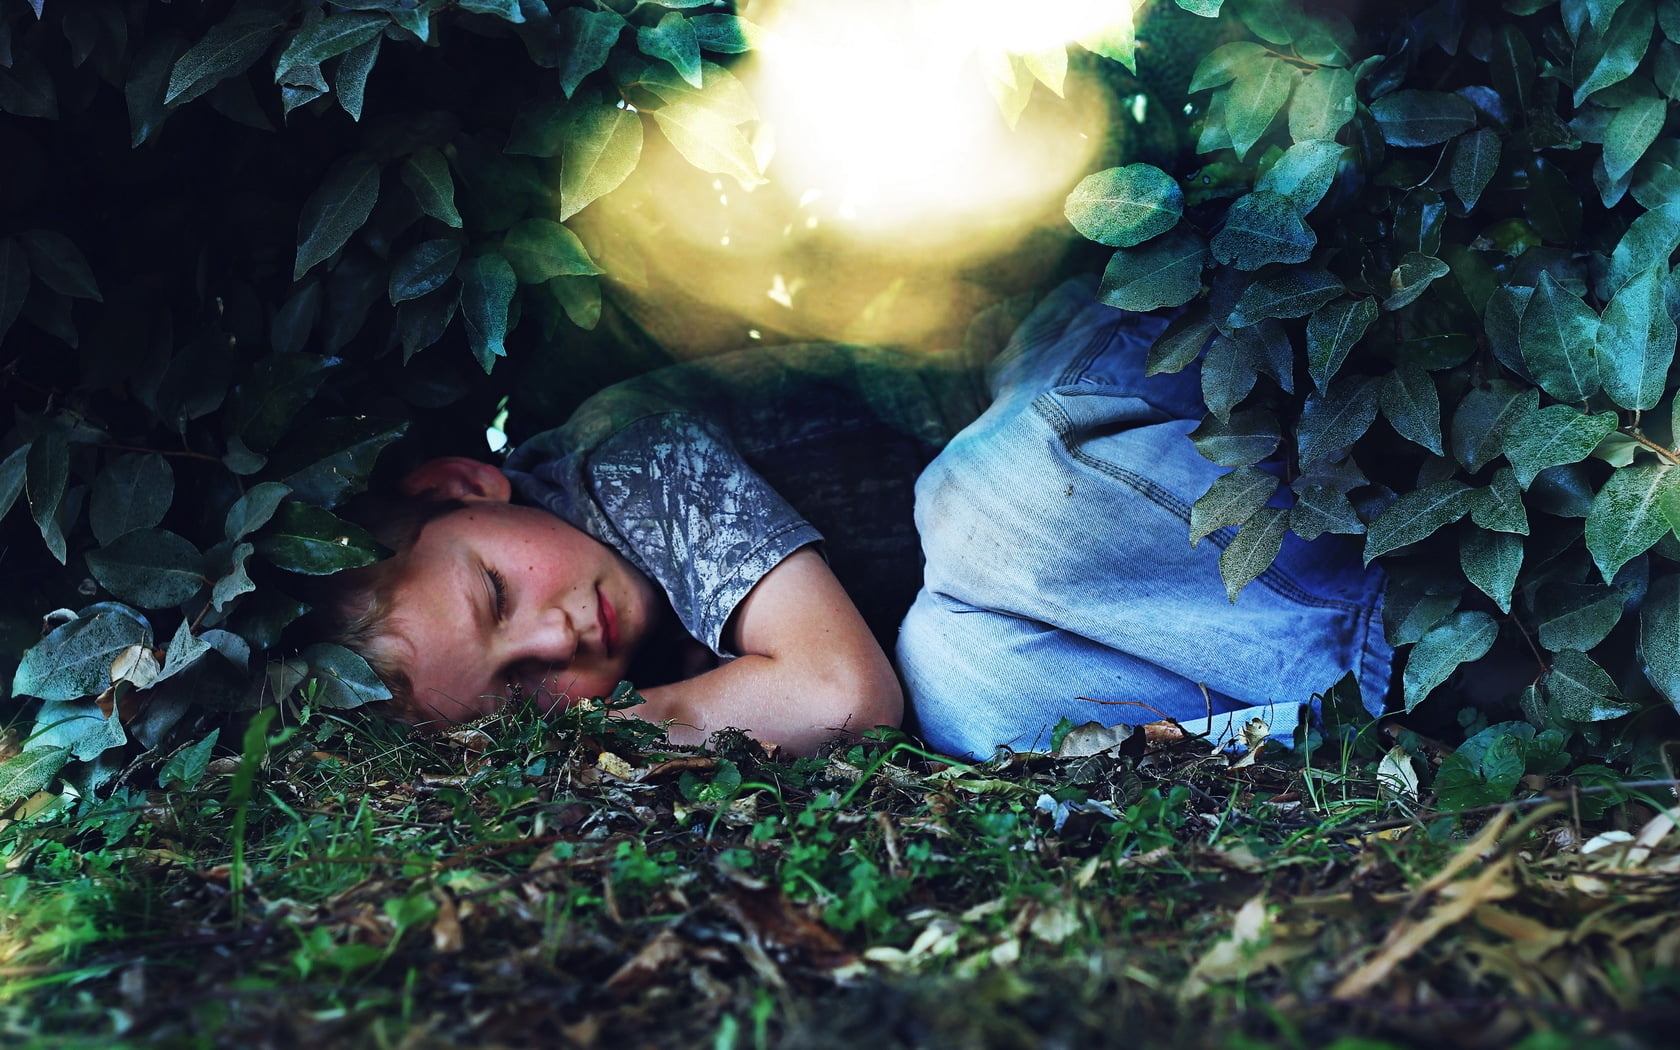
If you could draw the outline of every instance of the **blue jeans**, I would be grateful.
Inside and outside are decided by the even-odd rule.
[[[1383,637],[1380,610],[1382,575],[1362,565],[1357,546],[1332,535],[1307,543],[1290,534],[1273,566],[1229,602],[1217,563],[1235,530],[1221,529],[1193,548],[1188,541],[1190,505],[1224,469],[1202,458],[1187,436],[1203,413],[1197,369],[1145,378],[1144,354],[1166,322],[1152,316],[1127,314],[1093,301],[1091,283],[1075,280],[1054,291],[1025,321],[991,369],[993,404],[928,466],[917,482],[915,514],[926,560],[924,584],[901,629],[896,655],[920,732],[934,749],[951,755],[988,756],[999,746],[1043,751],[1058,720],[1141,723],[1168,717],[1226,738],[1256,714],[1287,741],[1304,703],[1353,671],[1369,710],[1379,712],[1389,683],[1393,653]]]

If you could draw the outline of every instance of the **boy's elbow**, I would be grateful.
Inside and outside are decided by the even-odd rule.
[[[832,728],[851,734],[860,734],[877,726],[898,727],[903,722],[905,702],[901,684],[889,665],[883,661],[882,666],[859,669],[832,684],[828,702]]]

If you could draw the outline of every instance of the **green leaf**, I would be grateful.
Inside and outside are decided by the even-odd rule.
[[[1450,175],[1451,185],[1466,211],[1473,211],[1490,181],[1497,170],[1501,154],[1501,142],[1497,133],[1488,128],[1479,128],[1462,136],[1455,145]]]
[[[1628,174],[1659,136],[1668,116],[1668,100],[1654,94],[1646,94],[1634,99],[1617,111],[1606,132],[1603,156],[1606,171],[1610,179],[1617,180]]]
[[[1493,46],[1489,69],[1494,87],[1501,97],[1510,101],[1517,113],[1526,113],[1533,101],[1533,92],[1538,81],[1536,64],[1531,46],[1522,29],[1516,25],[1507,23],[1499,26],[1493,33]]]
[[[1328,140],[1298,141],[1282,154],[1253,185],[1255,189],[1279,193],[1291,199],[1303,215],[1311,211],[1326,195],[1349,149],[1344,145]]]
[[[1389,282],[1390,295],[1383,303],[1383,308],[1391,311],[1400,309],[1410,304],[1422,295],[1435,280],[1449,273],[1451,269],[1440,259],[1414,252],[1408,252],[1391,274]]]
[[[1501,468],[1495,472],[1491,485],[1474,490],[1470,510],[1471,520],[1486,530],[1528,535],[1530,531],[1526,508],[1522,499],[1522,491],[1511,468]]]
[[[1082,235],[1101,244],[1116,247],[1132,247],[1171,229],[1177,224],[1183,209],[1183,193],[1176,180],[1160,169],[1151,165],[1139,163],[1097,172],[1082,179],[1064,202],[1064,214]]]
[[[1606,279],[1606,287],[1615,292],[1642,271],[1654,267],[1667,268],[1671,257],[1680,246],[1680,200],[1650,209],[1633,220],[1613,251]]]
[[[750,144],[739,128],[710,106],[681,100],[652,111],[654,119],[667,139],[689,163],[703,171],[731,175],[743,188],[750,189],[765,182]]]
[[[307,663],[320,688],[317,699],[321,706],[334,709],[352,709],[367,703],[391,699],[392,694],[362,656],[342,646],[328,643],[317,643],[304,648],[300,654]]]
[[[70,238],[59,232],[47,230],[29,230],[19,235],[18,239],[24,249],[34,275],[53,291],[67,296],[102,301],[93,273],[81,251]]]
[[[335,73],[335,87],[340,105],[352,119],[359,122],[363,110],[367,80],[377,60],[382,36],[376,36],[343,55]]]
[[[1519,339],[1525,363],[1542,389],[1559,401],[1582,402],[1599,390],[1601,383],[1597,346],[1599,318],[1578,296],[1564,288],[1546,271],[1542,271],[1533,294],[1523,314],[1519,330]]]
[[[1668,701],[1676,711],[1680,713],[1680,577],[1669,573],[1653,580],[1640,608],[1639,627],[1639,652],[1646,678]]]
[[[389,552],[366,530],[335,515],[322,507],[295,501],[289,501],[282,504],[269,527],[254,543],[257,551],[279,568],[307,575],[327,575],[372,564]]]
[[[1177,6],[1186,11],[1203,17],[1212,18],[1218,17],[1224,0],[1176,0]]]
[[[1459,611],[1449,615],[1420,638],[1409,654],[1402,681],[1405,710],[1409,713],[1462,664],[1480,659],[1490,650],[1498,632],[1497,622],[1487,613],[1479,611]]]
[[[52,74],[45,64],[29,50],[21,50],[14,54],[8,67],[0,67],[0,111],[21,117],[57,120],[60,115],[57,92]]]
[[[1325,392],[1310,394],[1303,404],[1297,429],[1297,459],[1304,466],[1319,458],[1351,445],[1369,429],[1377,414],[1378,382],[1370,377],[1349,374],[1338,377]]]
[[[156,681],[160,682],[190,667],[202,656],[213,648],[210,643],[194,634],[190,622],[184,619],[179,625],[167,649],[163,667],[159,673]]]
[[[270,520],[283,499],[291,492],[288,486],[275,482],[263,482],[254,486],[237,500],[230,508],[225,520],[224,533],[228,541],[238,541],[264,525]]]
[[[274,78],[276,83],[283,82],[288,73],[300,67],[317,65],[376,39],[385,27],[391,25],[390,16],[380,12],[343,11],[304,26],[295,33],[277,61]]]
[[[578,7],[567,7],[556,19],[567,40],[560,66],[560,83],[565,97],[571,98],[584,77],[602,68],[621,33],[629,24],[621,15],[609,9],[589,11]]]
[[[388,288],[388,296],[393,305],[421,297],[441,287],[454,275],[461,253],[460,242],[448,239],[435,239],[418,243],[411,248],[392,266]]]
[[[596,275],[602,272],[592,261],[582,243],[570,229],[552,220],[543,218],[527,218],[514,225],[505,236],[501,248],[502,254],[511,265],[520,282],[526,284],[540,284],[556,276]]]
[[[164,790],[177,789],[191,791],[197,788],[205,775],[216,744],[219,738],[219,729],[214,729],[205,738],[176,752],[160,768],[158,774],[158,786]]]
[[[1255,512],[1266,505],[1280,484],[1274,475],[1256,466],[1241,466],[1217,478],[1205,493],[1195,501],[1191,508],[1189,540],[1193,547],[1220,527],[1244,525]]]
[[[1661,267],[1646,269],[1620,288],[1603,313],[1596,340],[1605,392],[1623,408],[1642,411],[1654,408],[1662,397],[1680,333],[1666,305],[1667,276]]]
[[[428,146],[415,151],[405,162],[400,171],[401,180],[410,190],[424,213],[454,228],[461,228],[462,220],[454,201],[454,184],[447,160],[438,149]]]
[[[0,764],[0,805],[9,805],[47,788],[71,758],[71,750],[66,747],[51,746],[41,747],[32,746]]]
[[[689,23],[702,50],[731,54],[745,52],[755,47],[764,33],[757,25],[744,18],[730,14],[708,14],[691,17]]]
[[[1195,297],[1201,289],[1201,273],[1207,262],[1207,245],[1198,233],[1181,226],[1140,246],[1118,249],[1107,263],[1098,291],[1098,299],[1119,309],[1139,312],[1183,305]]]
[[[207,581],[203,556],[191,542],[171,531],[155,528],[141,528],[124,533],[113,541],[86,555],[88,569],[98,583],[120,600],[144,608],[169,608],[180,604],[193,596]]]
[[[1136,57],[1137,43],[1135,13],[1130,5],[1117,5],[1109,9],[1109,16],[1104,25],[1077,38],[1079,45],[1092,53],[1119,63],[1133,74],[1137,73]]]
[[[1207,346],[1215,331],[1214,323],[1203,310],[1187,310],[1177,315],[1153,342],[1146,357],[1145,376],[1183,371]],[[0,517],[4,512],[4,503],[0,500]]]
[[[9,453],[0,463],[0,520],[4,519],[18,497],[23,491],[26,466],[30,445],[23,445]]]
[[[1533,412],[1538,404],[1538,392],[1531,387],[1503,380],[1492,380],[1483,386],[1473,388],[1462,397],[1453,417],[1449,442],[1454,456],[1468,471],[1478,471],[1503,451],[1505,433],[1513,421]]]
[[[1374,300],[1349,298],[1329,303],[1315,311],[1307,324],[1306,337],[1309,374],[1319,391],[1325,390],[1354,346],[1363,338],[1366,331],[1378,316],[1378,308]]]
[[[377,163],[364,157],[352,156],[336,165],[326,176],[318,189],[305,201],[299,220],[298,249],[293,274],[293,281],[301,280],[303,274],[341,249],[353,234],[365,224],[379,195],[380,169]]]
[[[1390,574],[1384,589],[1382,613],[1385,636],[1392,646],[1413,644],[1458,607],[1463,589],[1459,581],[1422,575],[1397,571]]]
[[[1625,595],[1618,589],[1608,586],[1554,580],[1543,583],[1536,591],[1532,600],[1534,625],[1540,645],[1551,652],[1573,649],[1586,651],[1596,647],[1607,637],[1621,619]]]
[[[151,645],[151,630],[144,620],[130,609],[110,603],[102,603],[81,611],[77,618],[57,628],[23,654],[12,683],[12,695],[36,697],[48,701],[64,701],[98,694],[110,685],[110,669],[115,656],[132,645]]]
[[[163,101],[165,105],[181,105],[204,94],[224,79],[244,72],[252,66],[279,34],[283,26],[277,15],[253,5],[236,7],[227,20],[211,28],[202,39],[176,60],[172,68]]]
[[[1212,239],[1210,247],[1217,262],[1245,270],[1253,270],[1269,263],[1301,263],[1309,258],[1317,242],[1316,234],[1307,224],[1294,202],[1284,195],[1268,191],[1258,191],[1244,195],[1232,203],[1222,228]]]
[[[229,570],[217,579],[212,587],[212,608],[219,612],[231,601],[238,596],[255,591],[255,584],[248,575],[244,564],[255,551],[254,543],[242,542],[235,545],[229,553]]]
[[[1382,380],[1378,402],[1383,415],[1400,435],[1438,456],[1445,455],[1442,439],[1441,404],[1434,380],[1426,370],[1408,362],[1404,362]]]
[[[1445,479],[1402,494],[1368,525],[1363,557],[1367,564],[1382,555],[1425,539],[1442,528],[1462,518],[1470,509],[1471,491],[1467,485],[1455,479]]]
[[[465,11],[499,18],[511,23],[520,24],[526,21],[519,0],[456,0],[456,6]]]
[[[1623,564],[1646,551],[1671,530],[1670,521],[1663,511],[1663,501],[1673,501],[1680,507],[1680,476],[1663,464],[1637,463],[1615,471],[1595,496],[1584,525],[1586,545],[1606,582],[1611,581]]]
[[[1246,61],[1228,91],[1225,114],[1225,125],[1232,142],[1232,148],[1240,159],[1264,136],[1278,113],[1282,110],[1300,76],[1294,66],[1280,58],[1267,54]]]
[[[1333,140],[1354,116],[1357,110],[1356,81],[1353,71],[1339,68],[1322,68],[1307,75],[1296,87],[1288,111],[1288,122],[1291,138],[1297,142]]]
[[[1551,713],[1556,717],[1577,722],[1603,721],[1627,714],[1636,706],[1614,698],[1620,695],[1611,676],[1584,653],[1568,650],[1555,654],[1550,670],[1541,682],[1541,689]]]
[[[43,433],[29,445],[26,460],[25,489],[32,516],[49,550],[61,565],[66,563],[67,548],[58,514],[68,486],[69,456],[67,441],[61,433]]]
[[[1404,147],[1424,147],[1444,143],[1476,127],[1477,114],[1470,102],[1458,95],[1445,92],[1414,89],[1404,89],[1375,100],[1370,107],[1384,141],[1390,145]]]
[[[1346,494],[1331,486],[1300,484],[1304,479],[1298,479],[1294,486],[1297,496],[1295,503],[1290,509],[1289,526],[1301,539],[1309,542],[1326,533],[1345,534],[1362,534],[1366,529]]]
[[[1623,81],[1637,70],[1650,44],[1655,23],[1654,5],[1646,2],[1625,5],[1602,32],[1586,33],[1571,56],[1571,65],[1576,81],[1573,103],[1577,109],[1596,91]]]
[[[602,105],[584,107],[563,131],[560,220],[564,221],[623,183],[639,162],[644,140],[643,124],[636,114],[615,106]]]
[[[163,456],[153,453],[132,453],[117,457],[95,478],[89,503],[89,523],[98,543],[108,544],[123,534],[137,528],[150,528],[162,521],[173,500],[174,488],[173,470]]]
[[[1616,430],[1618,421],[1614,411],[1588,415],[1568,405],[1548,405],[1511,420],[1504,437],[1503,452],[1514,468],[1517,481],[1525,490],[1540,472],[1552,466],[1578,462],[1586,458],[1601,441]]]
[[[1216,336],[1206,353],[1202,364],[1200,378],[1203,402],[1214,417],[1223,420],[1228,419],[1231,411],[1252,389],[1258,377],[1255,358],[1244,352],[1245,346],[1234,337]]]
[[[298,500],[331,508],[348,496],[365,489],[368,475],[380,451],[403,434],[409,424],[362,416],[319,419],[293,433],[271,458],[267,470],[271,478],[290,486]]]
[[[1234,41],[1219,46],[1200,60],[1192,75],[1188,90],[1194,92],[1212,89],[1232,82],[1246,66],[1270,56],[1264,45],[1249,41]]]
[[[504,341],[509,325],[509,312],[518,282],[513,266],[504,256],[496,252],[486,252],[461,264],[458,272],[462,283],[460,306],[470,346],[480,365],[487,374],[491,371],[495,358],[506,355]]]
[[[0,238],[0,340],[2,340],[20,313],[26,299],[30,281],[30,268],[23,245],[14,237]]]
[[[1475,735],[1442,761],[1433,785],[1439,807],[1448,810],[1460,810],[1474,807],[1499,805],[1508,801],[1527,770],[1525,741],[1533,737],[1534,729],[1526,724],[1504,723],[1490,727]]]
[[[1265,319],[1300,317],[1316,311],[1346,291],[1341,281],[1326,271],[1318,268],[1288,268],[1271,276],[1256,280],[1244,290],[1227,319],[1227,325],[1244,329]]]
[[[637,31],[637,47],[646,55],[669,62],[681,77],[698,89],[702,86],[699,43],[695,31],[685,16],[672,11],[666,13],[655,26],[641,26]]]
[[[1280,508],[1264,507],[1258,509],[1238,531],[1220,555],[1219,566],[1229,601],[1235,603],[1242,589],[1269,568],[1281,549],[1288,521],[1288,511]]]
[[[1234,411],[1227,422],[1210,415],[1188,435],[1202,456],[1215,464],[1232,467],[1256,464],[1270,456],[1281,442],[1281,433],[1276,419],[1271,413],[1257,409]]]
[[[1514,587],[1523,562],[1524,547],[1522,538],[1512,533],[1472,529],[1462,535],[1460,545],[1460,565],[1468,581],[1494,601],[1502,613],[1509,614]]]

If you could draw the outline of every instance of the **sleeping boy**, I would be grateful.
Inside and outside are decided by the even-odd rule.
[[[393,691],[392,712],[414,723],[450,723],[488,714],[519,694],[552,708],[632,682],[646,702],[632,713],[667,725],[673,742],[699,742],[728,726],[804,754],[835,737],[908,720],[934,749],[957,756],[1046,747],[1057,722],[1242,721],[1256,712],[1286,735],[1301,704],[1352,671],[1370,711],[1379,713],[1392,670],[1380,618],[1381,575],[1337,537],[1287,541],[1273,566],[1229,602],[1217,566],[1230,529],[1190,545],[1189,506],[1223,470],[1201,457],[1187,436],[1203,413],[1196,370],[1145,378],[1144,354],[1166,322],[1095,303],[1089,279],[1073,280],[1044,297],[995,354],[981,345],[942,355],[828,344],[751,350],[665,368],[595,394],[565,424],[522,443],[501,467],[462,457],[427,461],[400,481],[399,498],[369,522],[396,556],[334,579],[330,634],[364,655]]]

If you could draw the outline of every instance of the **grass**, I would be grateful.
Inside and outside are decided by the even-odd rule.
[[[1235,765],[1200,741],[1162,741],[1082,758],[1018,755],[983,764],[948,763],[889,733],[815,759],[783,760],[732,734],[701,750],[668,748],[644,724],[589,710],[549,725],[510,715],[442,737],[408,739],[400,728],[306,709],[280,721],[256,720],[225,755],[210,741],[98,800],[38,795],[0,825],[0,1045],[52,1047],[645,1047],[1036,1047],[1112,1045],[1230,1048],[1518,1047],[1523,1050],[1660,1046],[1680,1013],[1680,839],[1649,800],[1619,801],[1588,820],[1568,797],[1444,816],[1377,784],[1381,751],[1368,743]]]

